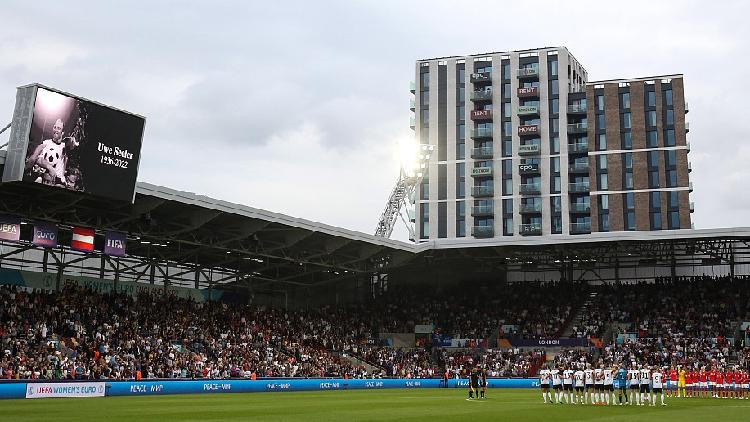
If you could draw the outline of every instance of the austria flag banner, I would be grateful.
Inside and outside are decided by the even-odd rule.
[[[72,249],[84,252],[92,252],[94,249],[94,240],[95,232],[93,229],[74,227],[73,230],[73,234],[71,244]]]

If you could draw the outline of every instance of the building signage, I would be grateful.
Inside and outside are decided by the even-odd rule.
[[[527,135],[535,135],[539,133],[539,125],[519,125],[518,128],[518,133],[520,136]]]
[[[489,73],[472,73],[471,76],[471,81],[474,82],[487,82],[491,80],[491,77]]]
[[[472,176],[479,176],[492,175],[492,168],[490,167],[476,167],[472,169]]]
[[[472,110],[470,116],[472,120],[481,120],[492,119],[492,110]]]
[[[520,164],[519,167],[519,171],[522,173],[535,173],[539,172],[539,165],[537,164]]]
[[[126,235],[122,233],[114,232],[106,232],[105,237],[105,241],[104,252],[106,255],[117,256],[124,256],[126,248]]]
[[[520,154],[527,153],[538,153],[540,149],[539,145],[535,144],[532,144],[528,145],[520,145],[519,148],[519,152]]]
[[[94,248],[94,241],[95,231],[92,229],[75,227],[72,229],[73,235],[71,243],[71,248],[78,251],[85,252],[93,252]]]
[[[530,87],[528,88],[519,88],[517,89],[517,93],[519,97],[527,97],[538,96],[539,89],[536,87]]]
[[[0,240],[4,240],[18,242],[20,239],[20,219],[14,217],[6,216],[0,216]]]
[[[42,222],[35,222],[34,227],[33,239],[32,241],[34,245],[43,247],[52,248],[56,247],[58,244],[58,229],[56,225]]]
[[[538,114],[538,106],[522,106],[518,107],[518,113],[519,115]]]

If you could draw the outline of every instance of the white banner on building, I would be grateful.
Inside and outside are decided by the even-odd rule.
[[[62,397],[101,397],[105,396],[105,383],[101,382],[64,382],[60,383],[28,383],[26,389],[26,399]]]

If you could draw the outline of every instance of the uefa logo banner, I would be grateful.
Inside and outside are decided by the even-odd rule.
[[[104,253],[107,255],[116,256],[124,256],[126,249],[126,236],[124,233],[112,232],[106,232],[105,237]]]
[[[34,224],[33,243],[34,245],[48,248],[53,248],[57,246],[58,232],[57,226],[47,223],[41,222],[37,222]]]
[[[4,240],[18,242],[20,239],[20,219],[13,217],[0,215],[0,240]]]

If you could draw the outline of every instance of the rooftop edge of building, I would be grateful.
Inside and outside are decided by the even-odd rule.
[[[656,75],[632,78],[620,78],[603,80],[593,81],[586,82],[585,85],[594,85],[612,83],[625,83],[634,82],[649,81],[659,79],[664,79],[683,78],[684,74],[679,73],[675,74]]]
[[[420,59],[416,60],[417,63],[437,60],[458,59],[472,57],[472,58],[489,56],[499,54],[523,53],[536,52],[546,50],[565,49],[580,65],[581,63],[570,51],[566,46],[546,46],[535,48],[518,50],[489,52],[464,55],[458,55]]]

